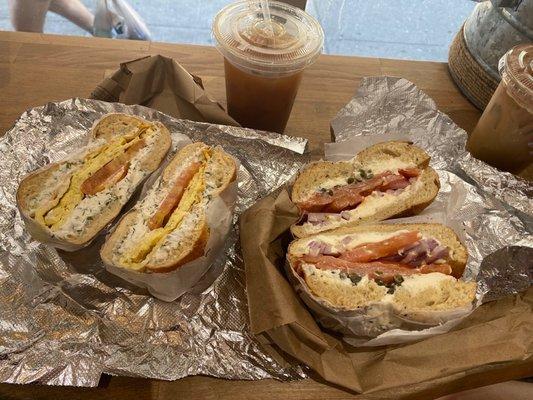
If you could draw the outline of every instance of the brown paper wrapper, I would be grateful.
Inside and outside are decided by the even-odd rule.
[[[450,332],[413,343],[373,348],[355,348],[342,341],[338,335],[320,328],[285,277],[283,271],[286,249],[290,240],[289,227],[298,220],[298,210],[290,200],[287,189],[283,188],[260,200],[241,216],[241,242],[245,265],[251,327],[253,333],[270,342],[274,348],[308,365],[326,382],[360,394],[357,399],[425,399],[508,380],[527,377],[533,373],[533,289],[515,296],[487,303],[481,306]]]
[[[141,58],[121,64],[119,69],[110,77],[103,80],[91,94],[91,99],[128,104],[138,104],[158,110],[173,117],[202,122],[236,126],[241,126],[227,114],[222,106],[207,94],[200,78],[189,73],[178,63],[172,59],[158,55]]]

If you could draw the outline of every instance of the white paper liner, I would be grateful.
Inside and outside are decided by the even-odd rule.
[[[355,136],[345,141],[341,142],[325,143],[324,148],[325,159],[333,162],[349,160],[353,158],[357,153],[371,146],[384,141],[396,141],[411,142],[409,135],[398,133],[391,133],[386,135],[386,139],[383,135],[365,136]]]

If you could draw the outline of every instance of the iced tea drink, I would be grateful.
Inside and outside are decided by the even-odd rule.
[[[252,0],[233,3],[221,10],[213,22],[213,35],[224,58],[228,112],[233,118],[246,127],[279,132],[283,132],[288,121],[303,73],[304,69],[315,61],[323,47],[323,32],[317,21],[304,11],[286,4],[274,1],[270,2],[271,21],[264,21],[259,2]]]
[[[498,168],[517,174],[526,169],[531,168],[533,161],[533,44],[516,46],[503,56],[500,62],[500,71],[502,79],[498,87],[469,138],[467,148],[473,156],[482,160]]]

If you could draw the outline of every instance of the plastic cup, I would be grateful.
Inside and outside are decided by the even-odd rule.
[[[264,20],[260,0],[234,2],[222,9],[217,15],[213,23],[213,34],[217,47],[224,57],[227,104],[229,114],[243,126],[264,130],[284,132],[297,93],[304,69],[315,61],[322,50],[324,38],[323,31],[316,19],[300,9],[287,4],[274,1],[269,2],[271,21]]]
[[[533,44],[515,46],[503,56],[499,64],[499,68],[502,79],[500,83],[467,142],[467,148],[473,156],[482,160],[496,167],[516,174],[523,170],[531,167],[533,163]]]

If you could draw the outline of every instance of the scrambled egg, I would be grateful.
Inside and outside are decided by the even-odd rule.
[[[207,161],[211,156],[211,150],[203,150],[204,159],[201,167],[191,180],[186,189],[178,205],[172,213],[165,226],[152,230],[145,235],[142,242],[138,244],[133,252],[123,255],[120,260],[120,264],[132,270],[139,270],[143,268],[145,263],[143,262],[150,253],[157,250],[162,244],[164,239],[168,234],[177,229],[183,219],[192,208],[196,204],[202,200],[206,185],[205,182],[205,172]]]
[[[128,135],[123,135],[100,147],[90,153],[85,157],[83,165],[74,172],[70,178],[70,183],[68,189],[60,199],[56,205],[42,207],[36,210],[35,215],[35,220],[39,223],[50,228],[53,231],[59,229],[66,220],[74,208],[80,203],[84,196],[81,190],[81,184],[87,179],[106,164],[126,151],[131,146],[142,139],[139,137],[145,133],[148,135],[153,134],[154,130],[149,130],[150,126],[146,125],[135,132]]]

